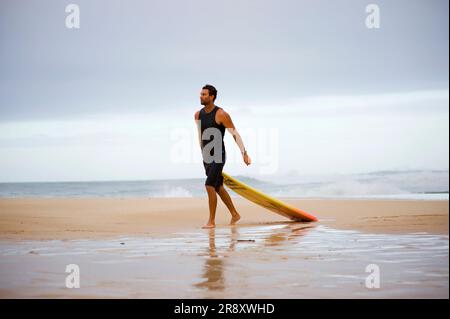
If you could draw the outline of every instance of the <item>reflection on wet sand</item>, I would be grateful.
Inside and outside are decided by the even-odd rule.
[[[225,289],[225,278],[224,271],[226,263],[226,258],[229,257],[231,252],[235,251],[236,244],[240,242],[255,242],[255,239],[239,239],[239,227],[231,226],[228,238],[229,243],[227,249],[224,249],[223,253],[218,251],[216,243],[216,228],[209,229],[209,246],[207,249],[207,255],[201,277],[204,280],[199,283],[194,284],[194,287],[218,291]],[[281,245],[283,242],[288,241],[302,237],[310,230],[316,226],[306,223],[292,222],[287,225],[269,234],[263,242],[263,246],[272,246]],[[264,233],[265,236],[269,231],[265,230]]]
[[[220,255],[217,251],[216,246],[216,230],[217,229],[213,228],[209,230],[209,246],[208,251],[209,255],[206,259],[201,278],[205,279],[202,282],[194,284],[195,287],[202,288],[206,288],[209,290],[223,290],[225,287],[224,269],[225,263],[224,257],[227,257],[227,254]],[[234,251],[237,240],[238,234],[238,227],[230,227],[230,242],[228,248],[228,252]]]
[[[265,241],[265,246],[276,246],[281,244],[287,241],[297,240],[301,237],[305,236],[308,232],[316,227],[316,225],[313,225],[293,222],[282,228],[280,230],[269,235]]]

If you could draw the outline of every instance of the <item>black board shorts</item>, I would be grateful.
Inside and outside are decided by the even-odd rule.
[[[224,154],[222,163],[217,163],[214,161],[210,163],[205,163],[203,160],[203,164],[205,169],[205,173],[207,177],[204,185],[213,186],[215,189],[217,193],[223,184],[223,180],[222,171],[225,164],[226,158]]]

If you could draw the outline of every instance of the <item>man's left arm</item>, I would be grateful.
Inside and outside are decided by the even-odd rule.
[[[251,162],[251,161],[248,155],[241,137],[234,124],[232,120],[230,115],[226,112],[222,110],[220,117],[221,118],[221,122],[227,129],[233,137],[239,148],[244,159],[244,161],[248,166]]]

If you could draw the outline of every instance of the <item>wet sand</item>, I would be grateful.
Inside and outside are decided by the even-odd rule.
[[[122,199],[118,198],[66,199],[0,199],[0,298],[274,298],[448,298],[448,201],[398,200],[284,200],[289,203],[317,216],[320,222],[314,223],[293,222],[239,198],[234,198],[235,204],[242,217],[237,226],[228,226],[230,216],[224,204],[219,201],[215,229],[201,229],[208,216],[206,198],[150,199]],[[65,286],[66,268],[71,263],[80,267],[80,288],[70,289]],[[380,288],[368,288],[367,283],[369,265],[377,265],[380,273]]]

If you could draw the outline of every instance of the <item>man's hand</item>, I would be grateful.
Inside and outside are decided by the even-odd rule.
[[[251,164],[251,160],[250,157],[249,157],[247,152],[244,152],[243,154],[243,158],[244,162],[247,166]]]

